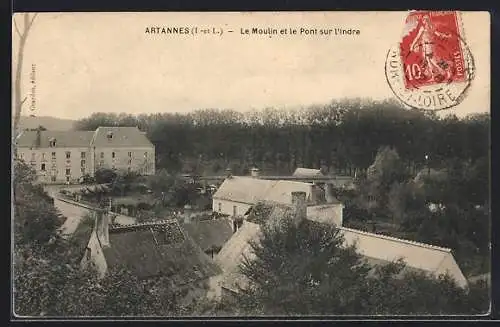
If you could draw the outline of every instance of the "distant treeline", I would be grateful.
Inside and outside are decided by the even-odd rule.
[[[389,101],[377,102],[357,99],[332,102],[326,105],[309,107],[302,110],[288,111],[273,109],[244,113],[228,110],[207,109],[184,114],[166,113],[134,115],[124,114],[96,113],[75,123],[75,130],[93,130],[99,126],[138,126],[156,146],[157,168],[177,171],[220,172],[228,166],[241,173],[254,165],[264,170],[286,174],[299,166],[316,168],[325,167],[338,173],[354,174],[355,170],[365,170],[372,162],[380,146],[394,146],[409,169],[416,170],[426,164],[425,155],[429,156],[428,165],[439,166],[449,159],[473,161],[488,155],[490,118],[488,113],[471,115],[460,119],[453,115],[441,118],[432,113],[405,109],[395,102]]]

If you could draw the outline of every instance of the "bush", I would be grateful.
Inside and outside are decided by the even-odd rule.
[[[98,169],[95,173],[95,179],[96,183],[100,184],[104,184],[111,183],[114,181],[117,176],[116,172],[110,169],[104,168],[100,168],[102,169]]]

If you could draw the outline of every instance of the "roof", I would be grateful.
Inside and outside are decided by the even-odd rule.
[[[402,258],[408,266],[431,273],[439,274],[443,274],[447,272],[454,277],[460,285],[466,285],[466,280],[459,268],[449,248],[445,248],[413,241],[405,240],[393,237],[371,233],[344,227],[339,227],[343,234],[346,245],[357,244],[357,249],[358,253],[366,257],[391,262]]]
[[[308,177],[323,176],[324,174],[318,169],[301,168],[297,168],[293,174],[293,176],[302,177]]]
[[[268,180],[250,177],[235,176],[230,178],[226,178],[213,197],[215,199],[220,199],[250,204],[254,204],[260,201],[266,201],[285,204],[292,204],[292,192],[305,192],[310,205],[314,184],[296,181],[276,180]],[[340,203],[336,198],[332,203]]]
[[[56,139],[56,148],[65,147],[89,147],[94,133],[93,131],[39,131],[41,132],[33,131],[23,131],[17,139],[18,148],[19,147],[49,148],[49,143],[51,139]],[[38,141],[38,132],[40,136]]]
[[[261,225],[261,224],[269,222],[270,219],[274,219],[288,216],[293,215],[295,211],[293,205],[275,203],[265,202],[259,202],[250,208],[246,221]]]
[[[292,192],[306,192],[306,198],[309,202],[311,200],[311,196],[313,184],[312,183],[308,183],[293,181],[278,180],[265,195],[265,200],[285,204],[292,204]]]
[[[226,178],[222,184],[213,196],[214,199],[223,199],[238,202],[252,204],[262,199],[268,191],[277,181],[266,180],[250,177],[232,176],[234,177]]]
[[[192,239],[199,245],[201,249],[205,251],[211,248],[212,246],[220,248],[230,239],[233,234],[232,227],[228,220],[224,219],[216,219],[212,220],[206,220],[183,224],[183,228]]]
[[[183,285],[219,274],[220,270],[189,236],[184,234],[176,219],[163,221],[122,226],[111,225],[109,232],[110,246],[102,249],[109,267],[123,267],[127,268],[141,278],[147,278],[159,276],[166,276],[173,280],[177,285]]]
[[[461,286],[466,286],[467,282],[449,249],[411,241],[340,227],[343,234],[346,247],[357,242],[357,252],[365,258],[366,262],[372,265],[379,265],[403,259],[406,264],[405,271],[417,270],[436,274],[449,273],[457,282]],[[252,256],[251,246],[247,243],[252,240],[258,240],[260,229],[260,225],[252,222],[246,221],[242,226],[225,245],[219,253],[216,260],[224,272],[222,286],[234,291],[238,290],[237,284],[244,288],[247,281],[239,272],[238,267],[243,262],[243,258]],[[279,205],[276,210],[284,210],[285,214],[292,213]],[[281,211],[276,214],[283,214]]]
[[[144,133],[140,131],[137,127],[98,127],[96,131],[94,132],[94,136],[92,140],[93,146],[100,147],[121,147],[119,146],[128,147],[153,147],[153,145]],[[113,135],[111,139],[107,138],[109,133]]]
[[[247,282],[245,277],[239,272],[239,268],[245,257],[251,259],[253,254],[250,242],[258,240],[260,232],[260,225],[246,221],[233,235],[218,254],[215,261],[219,264],[224,274],[221,282],[221,286],[231,290],[238,291],[238,285],[244,288]]]

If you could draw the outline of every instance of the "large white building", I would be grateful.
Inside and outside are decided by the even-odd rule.
[[[30,165],[35,171],[40,182],[49,183],[71,183],[78,182],[85,175],[94,176],[96,170],[100,168],[118,169],[137,172],[144,175],[151,175],[155,173],[155,148],[143,132],[136,127],[100,127],[93,131],[24,131],[17,137],[17,157]]]

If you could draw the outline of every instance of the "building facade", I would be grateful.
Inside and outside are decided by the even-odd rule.
[[[94,176],[97,169],[105,168],[138,172],[143,175],[151,175],[155,173],[155,147],[137,127],[100,127],[95,131],[24,131],[17,139],[18,157],[34,169],[40,182],[47,183],[78,183],[84,175]]]
[[[330,222],[342,227],[343,213],[343,204],[338,201],[331,193],[331,187],[326,186],[321,187],[312,183],[281,180],[267,180],[260,178],[241,176],[231,176],[225,180],[213,196],[213,211],[232,217],[244,217],[254,205],[262,201],[280,204],[292,204],[292,192],[306,192],[307,210],[308,218],[319,222]]]

